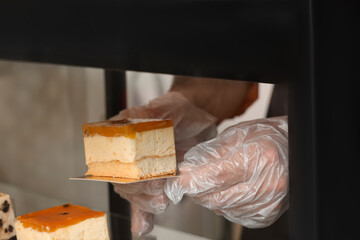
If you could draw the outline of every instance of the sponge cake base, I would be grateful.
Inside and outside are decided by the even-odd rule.
[[[169,155],[171,156],[157,157],[149,157],[136,161],[132,163],[123,163],[117,160],[110,161],[104,162],[92,162],[87,165],[88,169],[87,174],[97,176],[119,177],[126,178],[139,179],[176,173],[176,162],[175,155]]]

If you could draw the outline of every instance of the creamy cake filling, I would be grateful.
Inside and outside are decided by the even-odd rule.
[[[134,139],[122,136],[116,137],[109,137],[97,135],[89,137],[84,137],[84,143],[86,163],[87,164],[94,162],[104,162],[116,160],[125,163],[135,162],[146,157],[154,156],[158,156],[160,157],[175,154],[174,140],[173,133],[173,128],[164,128],[151,131],[140,132],[136,133],[136,137]]]

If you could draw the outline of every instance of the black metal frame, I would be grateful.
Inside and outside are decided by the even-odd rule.
[[[290,197],[291,239],[351,239],[358,235],[356,218],[359,214],[359,203],[357,177],[359,170],[359,108],[355,105],[359,102],[359,95],[354,87],[357,75],[354,61],[358,53],[354,51],[358,41],[357,16],[359,9],[357,0],[340,1],[310,0],[212,0],[164,0],[142,1],[137,0],[61,1],[56,2],[3,0],[0,4],[0,58],[5,59],[97,67],[109,70],[129,70],[263,82],[284,82],[289,84]],[[108,111],[108,116],[117,111]]]
[[[165,73],[177,75],[193,75],[270,82],[289,78],[293,71],[292,67],[297,59],[295,45],[298,24],[293,1],[287,0],[211,0],[151,0],[119,0],[59,1],[55,2],[42,0],[31,1],[3,0],[1,4],[0,25],[2,34],[0,40],[0,57],[10,59],[97,67],[107,69],[115,69]]]
[[[109,183],[109,199],[111,216],[110,220],[111,234],[111,239],[131,239],[130,222],[130,206],[129,202],[122,198],[116,193],[115,193],[113,185]],[[107,119],[112,117],[119,113],[119,111],[126,108],[126,73],[123,71],[105,71],[105,85],[106,107],[106,115]]]

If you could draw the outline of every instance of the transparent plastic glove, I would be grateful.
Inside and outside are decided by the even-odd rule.
[[[174,122],[174,126],[177,162],[182,162],[184,154],[189,148],[201,142],[216,136],[216,118],[202,110],[194,106],[182,95],[176,92],[170,92],[151,101],[147,105],[128,109],[122,111],[117,115],[109,120],[117,120],[125,118],[154,118],[163,119],[172,118]],[[124,185],[118,184],[114,184],[114,190],[123,198],[127,199],[132,204],[132,230],[133,236],[141,236],[151,231],[154,225],[154,218],[153,214],[159,214],[163,213],[169,204],[168,199],[163,191],[165,180],[152,180],[152,181],[136,183]]]
[[[216,118],[203,110],[191,104],[191,102],[181,94],[177,92],[169,92],[155,99],[150,101],[147,105],[126,109],[122,111],[117,115],[109,119],[112,120],[120,120],[126,118],[142,118],[173,119],[174,123],[174,129],[176,149],[177,161],[181,162],[186,151],[200,142],[210,139],[216,136],[217,132],[216,127]]]
[[[287,194],[288,190],[288,132],[287,117],[254,120],[241,123],[227,129],[216,138],[198,145],[188,151],[179,167],[182,176],[177,178],[167,180],[165,186],[165,193],[175,204],[180,202],[184,195],[190,196],[194,202],[214,211],[217,215],[222,215],[230,221],[237,223],[249,228],[258,228],[270,225],[288,208]]]
[[[153,229],[154,225],[154,214],[159,214],[163,213],[169,204],[168,198],[166,196],[163,191],[164,187],[165,179],[161,180],[155,180],[146,182],[142,182],[130,184],[114,184],[114,191],[118,193],[121,197],[128,200],[131,204],[131,230],[134,237],[138,237],[148,233]]]

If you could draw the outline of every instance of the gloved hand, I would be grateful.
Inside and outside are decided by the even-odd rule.
[[[227,129],[214,139],[202,143],[189,150],[184,157],[184,161],[178,166],[182,176],[166,180],[165,192],[169,199],[178,204],[184,195],[190,196],[194,202],[214,211],[217,215],[222,215],[230,221],[237,223],[249,228],[258,228],[270,225],[288,208],[288,132],[287,117],[254,120],[241,123]]]
[[[175,138],[177,162],[181,162],[186,151],[200,142],[210,139],[216,136],[217,132],[215,123],[217,119],[203,110],[195,106],[186,98],[181,94],[177,92],[169,92],[155,99],[150,101],[147,105],[123,110],[117,115],[108,120],[120,120],[126,118],[142,118],[173,119],[174,123],[174,134]]]
[[[148,105],[127,109],[122,111],[117,115],[109,120],[117,120],[127,118],[154,118],[163,119],[172,118],[174,122],[174,126],[177,162],[182,162],[184,154],[189,148],[201,142],[216,136],[216,118],[191,104],[184,96],[177,92],[170,92],[150,101]],[[130,184],[114,184],[114,190],[123,198],[127,199],[132,204],[132,232],[134,236],[140,236],[151,231],[154,224],[154,214],[160,214],[164,212],[169,203],[167,198],[163,190],[165,179],[161,180],[155,180]]]
[[[150,232],[154,226],[154,214],[159,214],[163,213],[169,204],[168,199],[164,193],[164,189],[165,179],[160,179],[144,182],[135,183],[127,184],[113,184],[114,188],[114,191],[118,193],[121,197],[128,200],[131,204],[131,230],[134,237],[138,237]]]

